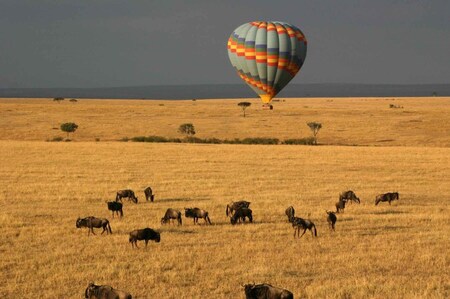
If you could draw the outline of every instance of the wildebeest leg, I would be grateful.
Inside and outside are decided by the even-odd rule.
[[[306,230],[306,228],[304,228],[304,230],[301,236],[298,237],[300,238],[305,234]],[[300,228],[299,229],[300,231]]]
[[[148,242],[150,240],[146,239],[145,240],[145,248],[147,248]]]
[[[300,233],[300,226],[296,226],[294,230],[294,239],[295,237],[296,232],[298,237],[299,237]]]
[[[137,244],[137,240],[135,240],[134,243],[136,248],[139,248]]]

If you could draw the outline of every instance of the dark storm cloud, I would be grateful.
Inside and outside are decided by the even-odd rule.
[[[281,20],[296,25],[304,31],[309,42],[306,62],[300,74],[294,79],[293,83],[351,82],[362,83],[450,83],[450,17],[450,1],[222,1],[119,1],[113,0],[81,1],[40,1],[0,0],[0,87],[98,87],[175,84],[230,83],[240,82],[229,63],[226,51],[226,42],[231,32],[242,23],[255,20]]]

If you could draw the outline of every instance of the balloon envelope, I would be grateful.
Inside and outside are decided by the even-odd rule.
[[[227,46],[229,58],[233,67],[237,70],[238,74],[261,98],[264,103],[269,103],[274,96],[285,87],[298,72],[302,66],[306,56],[307,46],[307,42],[305,37],[301,30],[294,26],[284,22],[272,21],[266,22],[258,21],[244,24],[235,29],[229,38]]]

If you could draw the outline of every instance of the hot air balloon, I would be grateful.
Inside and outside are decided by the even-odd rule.
[[[261,21],[246,23],[235,29],[228,40],[227,44],[229,59],[240,77],[258,94],[265,106],[268,106],[274,96],[280,92],[292,79],[298,72],[302,66],[306,56],[307,46],[307,42],[305,37],[301,30],[294,26],[284,22],[272,21],[267,22]]]

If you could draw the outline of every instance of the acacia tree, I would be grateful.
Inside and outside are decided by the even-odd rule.
[[[243,115],[244,117],[246,116],[245,112],[246,108],[250,107],[251,105],[251,103],[249,102],[241,102],[237,104],[237,105],[241,107],[243,111]]]
[[[67,133],[67,138],[69,138],[69,133],[72,133],[76,131],[78,127],[79,126],[75,123],[70,122],[68,123],[62,123],[60,127],[62,131]]]
[[[192,136],[196,134],[194,126],[192,123],[186,123],[179,126],[178,132],[179,132],[188,136]]]
[[[317,145],[317,137],[316,137],[319,131],[322,127],[322,124],[317,122],[310,122],[308,123],[307,124],[310,129],[311,129],[314,139],[314,144]]]

